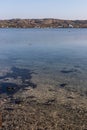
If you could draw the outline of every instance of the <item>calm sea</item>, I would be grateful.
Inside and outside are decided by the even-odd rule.
[[[37,86],[41,84],[46,84],[58,87],[60,83],[62,84],[66,83],[69,88],[73,88],[73,89],[87,92],[87,29],[0,29],[0,71],[7,69],[5,68],[19,67],[26,68],[34,72],[32,75],[32,79],[37,85]]]

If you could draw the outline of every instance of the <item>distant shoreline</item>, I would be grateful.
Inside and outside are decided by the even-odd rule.
[[[16,19],[4,20],[0,20],[0,28],[87,28],[87,20],[65,20],[57,19],[47,18],[45,19]]]

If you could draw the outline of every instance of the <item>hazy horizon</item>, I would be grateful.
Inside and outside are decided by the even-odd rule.
[[[16,18],[21,19],[19,18],[24,19],[34,19],[51,18],[57,19],[74,20],[86,20],[87,18],[87,13],[86,15],[87,9],[86,4],[87,6],[87,1],[83,0],[60,0],[62,1],[54,0],[56,1],[50,0],[43,0],[45,1],[39,0],[13,0],[15,1],[9,0],[1,0],[0,3],[0,18],[1,20],[8,19],[14,19]]]
[[[1,20],[13,20],[18,19],[22,20],[27,19],[25,20],[31,19],[29,20],[36,19],[50,19],[63,20],[70,20],[70,21],[83,20],[81,21],[87,20],[87,19],[69,19],[57,18],[48,18],[50,17],[46,18],[48,17],[44,18],[46,17],[40,18],[18,18],[14,17],[16,18],[10,18],[0,19]]]

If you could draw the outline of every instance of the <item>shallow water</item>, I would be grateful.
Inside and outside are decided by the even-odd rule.
[[[5,75],[5,71],[10,70],[8,71],[12,71],[13,66],[14,67],[26,69],[32,71],[32,81],[39,86],[42,84],[47,85],[45,84],[51,85],[54,87],[64,87],[76,90],[77,91],[84,91],[86,95],[87,93],[87,43],[87,29],[0,29],[0,76]],[[64,84],[63,86],[60,84]],[[20,75],[21,74],[17,75],[20,76]],[[1,79],[0,82],[2,82]]]

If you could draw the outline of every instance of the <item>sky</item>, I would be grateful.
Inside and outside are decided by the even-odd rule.
[[[75,20],[80,19],[78,20],[83,19],[87,19],[87,0],[0,0],[0,19],[5,19],[22,18],[20,19],[27,18],[49,18],[66,19],[70,19]]]

